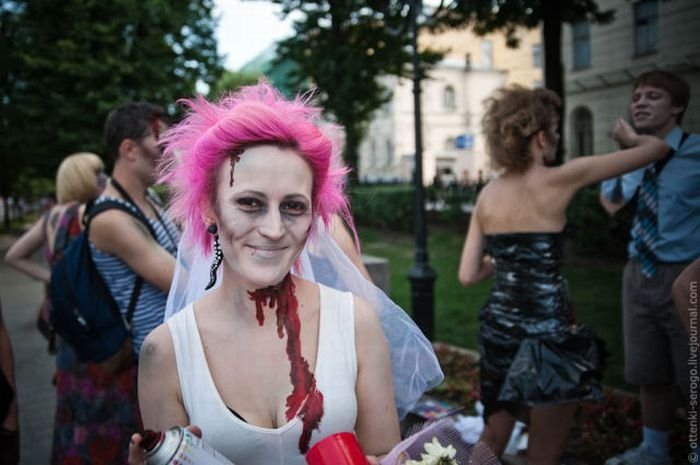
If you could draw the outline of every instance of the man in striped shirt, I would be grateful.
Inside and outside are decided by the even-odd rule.
[[[126,314],[138,276],[144,281],[137,296],[133,313],[132,328],[134,355],[138,355],[141,343],[147,334],[163,321],[166,300],[174,271],[179,232],[150,190],[157,176],[157,166],[162,153],[157,139],[166,128],[163,111],[160,107],[144,102],[129,102],[110,112],[105,125],[104,136],[108,155],[114,158],[114,167],[111,179],[97,203],[109,199],[124,203],[139,216],[147,220],[151,227],[120,209],[111,209],[95,217],[91,224],[90,237],[94,263],[107,284],[122,313]]]

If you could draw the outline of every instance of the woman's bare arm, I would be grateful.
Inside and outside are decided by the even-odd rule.
[[[654,136],[636,134],[625,120],[619,119],[616,123],[613,135],[614,139],[623,147],[629,147],[617,151],[601,155],[579,157],[549,171],[550,183],[564,186],[575,192],[582,187],[615,177],[657,161],[665,157],[669,150],[669,146],[662,140]]]
[[[494,270],[491,258],[484,254],[485,237],[478,216],[478,200],[477,205],[474,209],[471,215],[468,233],[465,239],[459,266],[458,277],[459,282],[464,286],[471,286],[492,275]]]
[[[183,406],[172,339],[165,322],[148,335],[142,346],[139,359],[138,388],[139,404],[144,428],[156,431],[164,431],[175,425],[188,425],[188,416]],[[143,438],[140,432],[134,432],[130,440],[128,460],[129,465],[145,465],[146,455],[141,446]],[[198,427],[188,426],[198,436],[203,435]]]
[[[672,288],[672,295],[676,308],[683,323],[687,331],[690,331],[692,306],[691,303],[691,293],[697,294],[700,281],[700,258],[697,258],[683,270],[679,276],[674,281]],[[697,301],[694,306],[697,318]]]
[[[139,403],[144,427],[158,431],[165,430],[175,425],[188,425],[188,417],[181,399],[180,387],[173,343],[167,324],[163,323],[148,335],[143,344],[139,358],[138,389]]]
[[[368,303],[356,297],[355,302],[355,341],[358,363],[358,377],[356,387],[358,413],[355,431],[364,452],[369,455],[379,456],[388,453],[400,440],[399,422],[394,394],[389,349],[380,323],[374,311]]]
[[[38,220],[10,247],[5,256],[5,261],[11,266],[21,272],[33,278],[46,283],[50,282],[50,271],[44,266],[32,259],[33,254],[43,246],[45,241],[44,232],[44,227],[45,215]]]
[[[5,325],[2,313],[2,307],[0,303],[0,369],[4,374],[9,383],[16,392],[16,388],[14,362],[13,352],[9,334]],[[18,412],[17,396],[16,393],[10,405],[8,414],[6,418],[0,418],[0,427],[13,431],[17,431],[19,423]]]

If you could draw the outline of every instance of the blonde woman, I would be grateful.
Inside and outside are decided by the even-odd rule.
[[[58,260],[70,237],[80,232],[80,221],[85,203],[95,198],[104,188],[106,180],[103,163],[99,156],[92,153],[76,153],[66,157],[59,166],[56,177],[56,190],[57,204],[46,211],[13,245],[5,255],[6,262],[19,271],[45,284],[45,296],[37,320],[37,328],[49,341],[49,353],[55,353],[55,337],[48,322],[50,307],[50,302],[48,286],[50,278],[50,269],[33,259],[35,252],[42,248],[44,257],[50,265]],[[61,223],[63,228],[59,230]]]
[[[55,383],[57,396],[51,465],[89,463],[124,463],[122,448],[114,445],[127,441],[131,431],[138,422],[138,411],[126,408],[129,404],[126,393],[134,391],[133,386],[129,387],[126,375],[120,374],[110,376],[106,375],[92,364],[80,362],[71,348],[66,344],[59,341],[57,354]],[[81,220],[86,204],[99,196],[104,189],[107,180],[102,159],[93,153],[76,153],[65,158],[58,168],[56,180],[57,205],[53,207],[34,224],[8,251],[5,258],[6,262],[21,272],[48,284],[50,279],[50,270],[33,260],[34,253],[43,247],[45,256],[50,264],[57,262],[71,241],[81,230]],[[46,305],[50,305],[48,293]]]
[[[33,278],[48,284],[50,279],[50,270],[32,259],[33,254],[43,246],[46,259],[51,262],[54,255],[60,251],[55,250],[55,240],[59,224],[68,211],[74,210],[78,214],[82,213],[85,203],[96,198],[104,188],[107,178],[104,172],[104,166],[100,157],[92,153],[76,153],[66,157],[59,166],[56,176],[56,190],[57,204],[48,211],[21,236],[6,253],[5,260],[8,264],[23,273]]]

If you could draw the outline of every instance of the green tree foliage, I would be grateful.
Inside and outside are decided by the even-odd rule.
[[[6,202],[14,179],[16,179],[21,165],[23,141],[20,135],[25,124],[18,111],[18,107],[15,103],[15,95],[19,87],[19,81],[17,75],[20,68],[19,59],[16,51],[18,46],[20,6],[13,2],[3,0],[0,4],[0,89],[2,101],[0,105],[0,194]],[[3,219],[6,228],[9,224],[9,210],[6,203],[3,208],[5,214]]]
[[[1,75],[3,107],[2,123],[3,133],[12,135],[0,138],[0,152],[2,156],[2,172],[12,173],[12,178],[3,179],[2,191],[6,194],[24,166],[32,165],[38,174],[51,177],[61,159],[71,152],[87,150],[102,152],[101,131],[107,111],[128,100],[148,100],[174,110],[176,99],[193,95],[198,81],[213,85],[219,77],[221,69],[214,33],[216,22],[212,16],[213,0],[3,0],[0,6],[3,40],[1,47],[3,67]]]
[[[357,151],[373,112],[389,101],[391,94],[377,79],[384,75],[410,76],[411,56],[408,16],[409,10],[405,2],[390,0],[273,0],[282,5],[283,14],[294,13],[301,16],[294,22],[295,34],[280,43],[278,49],[279,57],[278,62],[291,61],[296,65],[291,68],[290,80],[298,89],[313,88],[318,90],[319,102],[334,119],[345,128],[345,160],[353,170],[351,176],[356,176]],[[421,53],[421,59],[426,67],[440,59],[440,52],[426,50]]]
[[[438,30],[459,27],[471,27],[475,33],[483,35],[496,31],[505,32],[509,47],[518,47],[516,32],[518,27],[534,28],[542,23],[543,37],[545,86],[563,97],[565,95],[561,46],[561,33],[563,24],[586,20],[597,23],[608,23],[614,19],[614,10],[601,10],[596,0],[443,0],[434,12],[431,28]],[[562,137],[557,159],[560,164],[563,154],[561,149],[563,142]]]
[[[216,98],[224,93],[234,91],[240,87],[257,83],[261,75],[260,73],[249,71],[232,71],[226,70],[210,90],[209,94],[212,98]]]

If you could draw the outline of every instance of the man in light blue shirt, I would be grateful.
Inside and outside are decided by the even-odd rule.
[[[656,232],[648,238],[642,228],[633,228],[628,250],[629,258],[623,276],[623,316],[625,343],[625,376],[627,381],[640,386],[643,428],[643,444],[608,460],[605,465],[642,464],[671,465],[667,439],[673,423],[677,397],[677,385],[688,396],[690,386],[688,333],[683,326],[673,303],[671,288],[674,280],[688,263],[700,256],[700,134],[686,134],[679,126],[689,101],[690,91],[687,83],[675,75],[662,71],[650,71],[636,78],[630,109],[631,118],[637,131],[662,137],[672,149],[666,159],[656,165],[654,182],[656,196]],[[612,215],[629,201],[638,201],[647,167],[602,183],[600,199],[602,206]],[[645,241],[651,241],[653,274],[641,264],[649,255],[643,250]]]

